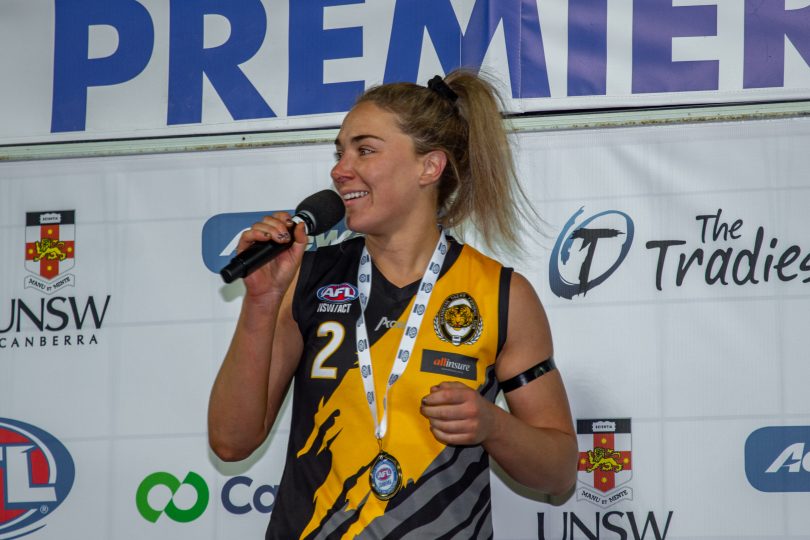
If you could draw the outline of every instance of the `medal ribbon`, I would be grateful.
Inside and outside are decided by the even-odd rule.
[[[371,258],[366,248],[363,249],[358,270],[358,285],[361,313],[357,321],[356,342],[359,364],[366,397],[375,427],[375,435],[380,444],[387,431],[387,400],[390,389],[406,369],[410,359],[418,332],[425,314],[430,297],[438,277],[448,249],[448,244],[443,230],[430,261],[423,275],[412,310],[409,315],[387,383],[382,406],[382,420],[378,419],[378,412],[368,336],[364,313],[370,296],[372,272]]]

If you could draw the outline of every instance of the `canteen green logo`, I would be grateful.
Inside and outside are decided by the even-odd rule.
[[[146,477],[139,486],[136,493],[136,506],[143,518],[150,522],[155,523],[162,514],[177,522],[188,523],[198,518],[206,509],[210,498],[209,489],[203,478],[194,472],[189,472],[181,483],[173,474],[165,472],[156,472]],[[176,507],[173,499],[176,492],[184,484],[192,487],[196,493],[196,501],[190,508],[184,509]],[[170,490],[172,496],[165,508],[161,510],[152,507],[149,502],[149,494],[156,486],[164,486]]]

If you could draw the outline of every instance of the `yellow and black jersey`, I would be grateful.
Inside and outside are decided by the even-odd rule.
[[[388,428],[382,448],[400,462],[404,487],[388,501],[376,499],[369,486],[369,470],[380,451],[357,362],[355,328],[360,312],[356,279],[364,239],[358,238],[305,255],[293,301],[293,313],[306,345],[293,382],[292,422],[284,474],[266,535],[267,539],[398,538],[492,538],[488,456],[481,446],[445,446],[431,435],[428,421],[420,413],[420,400],[442,381],[459,381],[476,389],[492,402],[499,390],[494,370],[495,359],[505,339],[511,270],[471,248],[453,241],[429,302],[407,369],[391,388],[388,397]],[[398,289],[373,267],[371,295],[365,314],[370,342],[375,388],[380,404],[418,283]]]

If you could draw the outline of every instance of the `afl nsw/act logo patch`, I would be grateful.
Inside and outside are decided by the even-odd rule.
[[[449,342],[457,346],[463,344],[474,344],[480,338],[483,328],[483,323],[475,300],[466,292],[452,294],[446,298],[434,319],[434,329],[438,337],[443,341]]]
[[[359,295],[357,288],[353,285],[345,282],[338,284],[330,284],[322,287],[317,290],[316,295],[320,302],[316,310],[319,313],[338,313],[349,314],[352,303]]]
[[[341,303],[350,302],[358,298],[358,291],[356,287],[346,282],[338,284],[329,284],[318,289],[316,295],[319,300],[331,303]]]

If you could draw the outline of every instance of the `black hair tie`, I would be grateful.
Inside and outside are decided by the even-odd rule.
[[[459,96],[447,85],[441,76],[436,75],[428,82],[427,87],[441,96],[452,104],[455,104]]]

